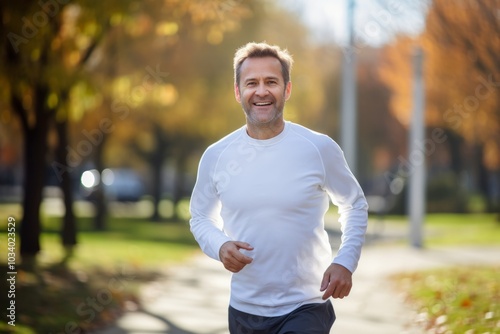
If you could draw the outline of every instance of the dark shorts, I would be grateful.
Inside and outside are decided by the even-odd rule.
[[[300,307],[288,314],[282,316],[272,317],[258,316],[239,311],[229,305],[229,330],[231,334],[328,334],[336,318],[333,307],[330,300],[324,303],[307,304]]]

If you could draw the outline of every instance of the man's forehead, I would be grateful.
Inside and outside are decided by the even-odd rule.
[[[259,75],[257,76],[273,77],[277,77],[281,78],[281,70],[282,70],[280,61],[276,58],[272,57],[254,57],[252,58],[248,58],[242,63],[241,70],[242,80],[244,76],[245,77]]]

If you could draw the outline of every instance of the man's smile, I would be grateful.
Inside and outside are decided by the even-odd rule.
[[[272,102],[254,102],[253,105],[258,106],[268,106],[272,104]]]

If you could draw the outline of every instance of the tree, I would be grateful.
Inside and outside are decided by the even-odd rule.
[[[132,45],[128,53],[135,62],[143,65],[148,58],[150,64],[159,64],[162,71],[168,73],[163,82],[148,90],[145,98],[133,104],[126,122],[120,123],[120,127],[128,127],[130,131],[117,130],[113,135],[112,144],[115,159],[118,144],[130,143],[132,155],[148,162],[155,205],[157,208],[161,197],[166,195],[162,185],[161,172],[167,164],[175,169],[174,185],[169,195],[175,204],[186,192],[186,171],[195,172],[197,161],[193,156],[199,155],[203,148],[243,124],[244,115],[234,98],[233,87],[232,59],[235,49],[248,41],[264,40],[287,47],[297,58],[292,79],[295,83],[293,97],[287,104],[286,115],[288,119],[311,125],[320,122],[322,112],[332,113],[331,108],[325,106],[326,94],[323,84],[335,66],[335,58],[324,54],[307,41],[307,32],[303,26],[297,23],[297,18],[278,10],[271,3],[253,2],[234,2],[216,17],[224,18],[222,22],[212,21],[200,25],[169,17],[170,26],[164,26],[167,36],[155,37],[153,33],[146,32],[148,43],[142,41],[140,45],[161,46],[158,40],[167,41],[169,47],[158,51],[162,58],[151,58],[151,48],[147,55],[140,53],[146,48],[134,45],[133,40],[126,44]],[[119,96],[127,96],[142,79],[141,74],[123,79],[123,85],[117,86],[121,92]],[[129,67],[128,59],[119,60],[121,67]],[[319,56],[326,61],[318,66]],[[158,210],[154,211],[153,218],[158,219]]]
[[[410,118],[411,102],[411,56],[414,46],[420,45],[425,51],[426,113],[427,126],[437,127],[445,131],[447,140],[445,144],[451,153],[452,169],[457,172],[466,167],[475,177],[475,184],[489,199],[491,209],[499,204],[494,204],[491,190],[499,186],[494,180],[500,169],[500,101],[498,90],[500,62],[497,56],[500,51],[500,42],[490,36],[498,36],[500,32],[500,23],[496,15],[499,8],[497,0],[475,1],[467,0],[456,2],[451,6],[447,0],[434,0],[427,15],[425,32],[419,38],[399,37],[393,45],[387,47],[385,51],[385,62],[380,71],[382,77],[394,93],[391,99],[392,111],[403,124],[408,124]],[[430,157],[437,161],[437,154]],[[489,174],[491,178],[487,180]]]
[[[154,208],[153,219],[159,220],[158,205],[162,196],[163,170],[166,157],[176,161],[179,169],[186,158],[197,147],[189,143],[198,142],[197,127],[190,119],[193,108],[199,107],[197,95],[198,82],[205,72],[192,70],[203,68],[194,61],[202,49],[221,42],[227,32],[239,29],[238,21],[249,14],[244,1],[212,1],[171,1],[163,6],[150,7],[155,2],[138,5],[130,15],[128,21],[104,47],[103,53],[110,55],[110,49],[118,50],[117,54],[126,54],[127,57],[109,57],[92,70],[95,79],[102,83],[108,82],[97,78],[104,76],[110,66],[116,67],[113,84],[107,86],[99,84],[99,91],[108,95],[110,101],[96,108],[101,116],[106,114],[116,127],[109,145],[121,145],[125,144],[131,148],[133,156],[141,158],[149,165]],[[174,189],[180,189],[184,178],[178,177]],[[180,191],[175,191],[173,198],[175,203],[179,200]],[[184,99],[190,105],[186,105],[178,99]],[[182,175],[183,170],[177,170],[178,174]],[[99,151],[106,152],[106,148]],[[106,158],[102,157],[98,161]]]
[[[40,250],[39,235],[41,228],[39,214],[48,148],[47,138],[51,122],[55,117],[59,101],[56,95],[52,95],[55,87],[45,76],[47,71],[52,70],[52,48],[51,41],[61,27],[60,17],[49,20],[47,13],[32,3],[27,10],[28,15],[23,16],[24,12],[20,4],[2,5],[0,12],[2,16],[2,62],[5,67],[5,72],[10,84],[9,92],[12,111],[20,118],[25,140],[24,149],[25,172],[24,181],[23,220],[20,231],[21,239],[21,254],[24,258],[33,256]],[[55,16],[60,10],[59,6],[50,8]],[[35,25],[32,21],[39,22]]]
[[[365,48],[358,58],[358,75],[357,73],[358,91],[359,134],[360,140],[358,158],[360,162],[360,174],[370,180],[385,173],[392,168],[390,161],[396,161],[399,154],[406,151],[407,143],[405,139],[407,135],[405,127],[395,118],[394,114],[390,112],[389,104],[390,96],[390,90],[381,80],[378,74],[378,65],[383,52],[379,49]],[[391,180],[386,178],[384,182],[387,189]]]
[[[21,246],[20,250],[23,261],[32,262],[40,249],[40,239],[41,224],[39,214],[43,188],[49,162],[51,158],[51,148],[48,142],[48,137],[52,126],[56,124],[59,143],[59,148],[56,153],[62,188],[65,195],[66,213],[63,221],[62,238],[64,245],[70,247],[76,243],[76,234],[75,221],[72,212],[71,184],[63,151],[67,138],[65,130],[68,114],[67,103],[71,87],[83,79],[82,72],[104,34],[111,14],[116,13],[121,6],[126,6],[124,2],[108,2],[100,7],[98,1],[92,2],[66,4],[54,1],[41,2],[32,1],[0,4],[2,43],[1,63],[8,82],[8,95],[12,112],[17,115],[22,126],[24,137],[24,179],[23,216],[20,231]]]
[[[500,186],[498,179],[500,172],[500,65],[500,40],[491,37],[500,35],[500,22],[498,15],[500,4],[495,0],[474,1],[470,0],[460,1],[451,7],[443,0],[433,2],[427,20],[427,30],[423,37],[425,45],[427,45],[436,69],[449,70],[442,76],[450,76],[463,85],[456,88],[457,95],[453,96],[453,108],[447,107],[441,116],[450,130],[461,135],[472,149],[468,161],[472,164],[468,167],[475,172],[477,186],[486,196],[489,211],[500,211],[500,199],[494,194]],[[461,68],[468,76],[467,80],[458,79],[457,68]],[[456,55],[455,68],[450,68],[450,53]],[[440,84],[440,80],[435,80],[435,84]]]

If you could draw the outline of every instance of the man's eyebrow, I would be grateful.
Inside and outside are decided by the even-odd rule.
[[[263,79],[265,80],[279,80],[279,77],[275,76],[268,76]],[[249,81],[252,81],[259,80],[255,77],[249,77],[244,80],[245,83]]]

